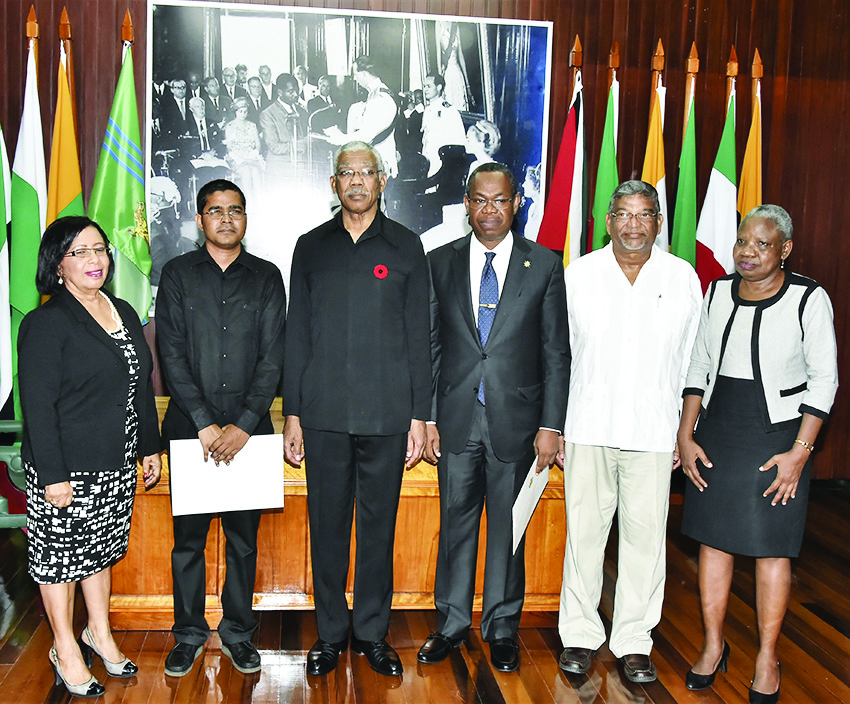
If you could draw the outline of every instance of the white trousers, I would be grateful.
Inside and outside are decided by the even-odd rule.
[[[605,642],[605,633],[598,609],[602,591],[604,553],[615,510],[619,509],[619,554],[613,618],[609,649],[616,658],[631,654],[649,654],[652,649],[651,630],[660,622],[666,571],[665,539],[672,460],[672,453],[641,452],[566,443],[565,488],[567,536],[559,614],[559,633],[564,646],[597,649]]]

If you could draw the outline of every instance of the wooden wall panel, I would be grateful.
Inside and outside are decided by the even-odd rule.
[[[701,61],[696,95],[698,198],[703,199],[722,128],[726,62],[733,43],[739,56],[737,156],[740,169],[751,116],[749,69],[756,47],[763,58],[764,199],[785,206],[795,221],[797,236],[791,262],[794,269],[818,279],[834,299],[841,377],[850,375],[850,277],[842,277],[842,267],[850,254],[850,242],[841,234],[850,149],[842,133],[850,118],[850,54],[846,49],[850,20],[845,0],[497,0],[268,0],[263,4],[544,20],[554,24],[554,57],[550,118],[549,177],[557,154],[566,117],[570,46],[578,33],[584,48],[584,80],[588,113],[586,127],[591,194],[604,119],[607,58],[613,40],[619,41],[621,53],[621,103],[618,160],[621,179],[641,174],[648,122],[650,62],[657,39],[662,38],[668,60],[664,83],[668,86],[665,139],[670,204],[674,204],[684,99],[684,64],[694,41]],[[129,8],[138,33],[135,50],[136,80],[140,111],[144,107],[146,0],[34,0],[42,32],[39,74],[46,146],[50,139],[55,98],[56,35],[61,8],[66,5],[74,31],[82,167],[85,197],[90,191],[119,69],[120,26],[125,10]],[[24,24],[31,0],[4,0],[0,5],[0,113],[10,154],[14,153],[21,110],[25,59]],[[850,477],[850,470],[839,459],[850,453],[850,395],[842,389],[815,461],[817,477]]]

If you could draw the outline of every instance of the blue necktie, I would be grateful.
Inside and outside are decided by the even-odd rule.
[[[495,252],[485,252],[486,260],[482,273],[479,297],[478,322],[478,332],[482,347],[486,347],[489,336],[496,313],[499,299],[498,282],[492,263]],[[478,390],[477,398],[484,406],[485,402],[484,393],[484,381],[482,377]]]

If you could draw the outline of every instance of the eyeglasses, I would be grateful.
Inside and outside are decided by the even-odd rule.
[[[220,207],[213,207],[204,213],[204,214],[215,220],[221,220],[225,214],[233,221],[240,220],[247,214],[244,209],[240,207],[232,207],[226,210]]]
[[[612,219],[619,223],[628,223],[632,218],[636,218],[640,222],[649,222],[657,217],[658,213],[654,211],[646,211],[638,213],[632,213],[625,211],[620,211],[616,212],[610,213]]]
[[[80,247],[65,254],[64,257],[75,257],[84,258],[89,257],[92,253],[97,256],[105,256],[108,252],[108,247],[102,246],[88,247]]]
[[[481,210],[488,204],[500,210],[504,210],[508,208],[512,202],[513,199],[507,198],[485,199],[487,198],[475,197],[477,198],[468,198],[468,201],[471,207],[476,210]]]
[[[346,169],[339,171],[335,174],[337,178],[352,179],[356,173],[363,179],[369,179],[382,173],[380,170],[364,169],[358,170]]]

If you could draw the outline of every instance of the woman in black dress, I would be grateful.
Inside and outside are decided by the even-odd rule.
[[[765,205],[753,209],[741,223],[733,250],[736,273],[714,281],[706,294],[686,386],[678,442],[683,468],[691,483],[687,484],[682,531],[700,542],[699,581],[704,633],[703,647],[685,682],[690,690],[711,687],[718,669],[725,672],[730,649],[722,634],[733,571],[735,553],[755,557],[759,648],[749,700],[753,704],[778,702],[781,674],[775,648],[789,599],[791,575],[790,558],[798,556],[805,524],[812,451],[819,431],[830,410],[837,387],[836,347],[830,299],[817,282],[790,272],[783,264],[792,250],[792,224],[789,215],[779,206]]]
[[[97,224],[85,217],[65,217],[53,222],[42,235],[36,280],[38,291],[52,298],[28,314],[21,323],[18,342],[18,372],[24,424],[22,455],[26,471],[29,572],[39,587],[55,640],[48,656],[58,684],[64,684],[72,695],[91,698],[104,694],[104,687],[90,673],[93,654],[101,656],[109,676],[133,677],[139,668],[122,654],[112,636],[109,621],[111,566],[126,553],[137,478],[137,457],[142,457],[144,484],[150,489],[159,480],[161,445],[151,380],[152,360],[138,317],[129,304],[101,290],[112,272],[113,261],[107,237]],[[72,627],[76,582],[81,584],[89,622],[77,642]]]

